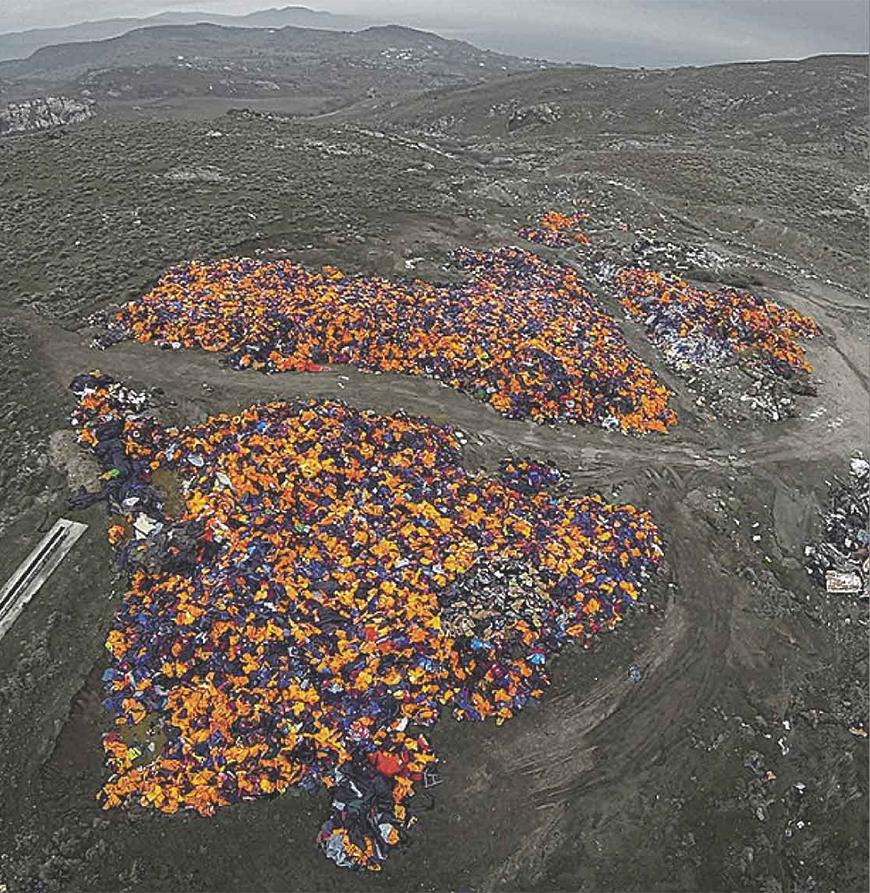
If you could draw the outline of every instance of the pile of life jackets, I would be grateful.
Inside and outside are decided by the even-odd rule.
[[[114,333],[171,347],[197,347],[222,353],[231,367],[275,372],[292,371],[316,372],[325,364],[350,364],[360,369],[428,376],[475,396],[510,418],[529,418],[539,422],[581,422],[634,433],[664,432],[677,422],[669,403],[673,395],[629,348],[615,321],[598,305],[570,267],[550,264],[533,254],[515,247],[484,251],[458,250],[454,258],[468,273],[464,283],[436,285],[419,279],[397,281],[358,275],[346,275],[331,266],[315,272],[285,260],[228,259],[210,263],[192,262],[170,269],[150,292],[122,307],[112,323]]]
[[[542,215],[535,225],[523,227],[518,230],[518,235],[526,240],[553,248],[564,248],[590,245],[590,239],[582,230],[583,222],[588,219],[588,214],[578,212],[567,214],[552,210]]]
[[[690,371],[720,365],[739,356],[750,359],[778,376],[789,377],[797,371],[810,372],[811,368],[797,339],[814,337],[822,331],[814,320],[774,301],[731,288],[710,291],[692,286],[674,274],[631,268],[615,271],[612,281],[624,307],[630,316],[643,322],[650,340],[658,347],[667,363],[679,371]]]
[[[660,535],[649,514],[631,505],[609,503],[599,496],[570,497],[561,493],[558,470],[524,460],[505,462],[500,475],[471,474],[462,467],[462,447],[452,429],[403,414],[381,415],[330,401],[266,403],[181,428],[165,427],[152,417],[142,396],[97,371],[74,382],[77,404],[72,419],[82,442],[108,465],[117,458],[101,449],[101,436],[123,444],[130,483],[177,488],[176,498],[137,504],[113,503],[112,541],[118,551],[156,536],[156,528],[185,530],[184,552],[194,558],[180,562],[173,540],[149,562],[130,565],[130,583],[106,640],[112,661],[103,676],[106,706],[117,724],[103,739],[110,774],[99,796],[106,809],[132,803],[169,813],[188,808],[206,816],[236,801],[277,795],[294,785],[332,791],[332,810],[317,839],[327,856],[345,867],[377,869],[414,820],[413,790],[437,760],[423,732],[446,710],[457,719],[506,721],[544,691],[548,658],[573,639],[583,643],[612,628],[635,602],[662,555]]]

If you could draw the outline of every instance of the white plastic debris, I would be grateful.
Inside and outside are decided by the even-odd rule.
[[[160,522],[143,513],[139,513],[133,523],[133,526],[137,534],[137,538],[143,538],[162,529],[163,524]]]
[[[826,589],[828,593],[836,593],[847,594],[860,592],[862,588],[862,581],[860,575],[856,572],[849,571],[845,572],[833,570],[828,570],[825,575],[826,585]]]

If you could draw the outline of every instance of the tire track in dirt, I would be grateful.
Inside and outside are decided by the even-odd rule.
[[[669,533],[666,574],[676,586],[676,595],[669,600],[661,624],[644,636],[645,643],[633,657],[644,673],[641,685],[633,685],[620,665],[585,692],[564,688],[559,694],[545,693],[541,713],[521,731],[491,744],[489,753],[476,756],[481,768],[465,770],[472,779],[485,764],[500,776],[524,779],[516,784],[526,793],[521,829],[509,828],[511,839],[504,862],[494,864],[481,889],[512,888],[520,875],[527,880],[544,870],[549,856],[568,834],[569,805],[580,797],[610,790],[624,779],[637,776],[637,766],[652,765],[667,754],[694,723],[700,709],[714,702],[727,681],[733,609],[741,581],[730,574],[730,549],[684,505],[671,485],[672,475],[661,475],[652,499],[652,512]],[[469,802],[481,794],[473,788],[464,793]]]
[[[531,777],[536,807],[558,803],[575,791],[587,773],[592,773],[591,785],[602,783],[610,775],[618,775],[626,764],[649,758],[651,749],[661,747],[661,740],[641,734],[640,727],[629,737],[619,736],[619,751],[599,760],[598,751],[609,746],[592,738],[593,730],[622,713],[629,726],[661,727],[663,718],[677,727],[681,715],[692,712],[699,704],[707,701],[718,682],[718,660],[723,660],[728,648],[733,593],[709,599],[704,592],[706,585],[726,592],[734,583],[711,561],[706,569],[710,575],[700,579],[696,568],[705,544],[701,536],[692,533],[693,522],[688,510],[681,506],[665,512],[654,507],[654,517],[668,517],[671,543],[667,552],[669,565],[680,595],[668,604],[661,627],[652,634],[634,661],[643,669],[644,679],[641,689],[633,685],[623,671],[605,678],[585,695],[571,690],[549,700],[549,714],[525,736],[498,746],[499,759],[504,762],[506,770]],[[684,689],[691,679],[691,694],[677,700],[671,692]],[[554,785],[548,781],[555,774],[564,776],[564,781]],[[633,708],[626,718],[624,710],[630,700]]]
[[[221,367],[217,356],[199,350],[165,351],[146,344],[125,341],[103,352],[91,350],[81,334],[68,332],[28,315],[31,330],[41,348],[46,367],[62,392],[76,374],[95,368],[122,379],[165,390],[168,403],[174,400],[177,422],[195,421],[211,412],[235,412],[258,401],[318,398],[342,400],[358,408],[386,412],[405,411],[413,415],[429,417],[438,423],[449,423],[476,439],[469,444],[468,456],[489,467],[507,455],[532,454],[564,464],[566,468],[603,472],[632,464],[693,468],[726,467],[731,447],[724,442],[735,434],[712,426],[704,432],[679,425],[668,434],[633,437],[588,426],[555,426],[507,419],[480,401],[429,378],[362,372],[348,366],[328,368],[318,373],[284,373],[276,376]]]

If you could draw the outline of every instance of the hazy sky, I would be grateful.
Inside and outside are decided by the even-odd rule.
[[[869,0],[523,0],[310,0],[149,0],[0,0],[0,31],[68,24],[119,15],[143,16],[170,9],[202,9],[216,12],[235,13],[291,3],[431,29],[450,37],[460,37],[479,45],[523,55],[570,61],[626,65],[698,64],[746,59],[797,58],[824,52],[868,52]]]

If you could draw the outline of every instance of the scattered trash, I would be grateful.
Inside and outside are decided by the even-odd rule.
[[[136,532],[138,537],[145,538],[156,531],[162,529],[162,523],[140,512],[133,523],[133,527]]]
[[[316,273],[287,261],[225,260],[209,264],[195,262],[170,269],[150,293],[124,306],[110,324],[110,337],[118,333],[169,348],[196,346],[226,354],[229,366],[272,371],[318,372],[325,363],[354,365],[362,370],[426,375],[487,402],[509,418],[530,418],[539,422],[584,422],[635,433],[664,432],[677,421],[669,404],[671,393],[630,350],[614,321],[598,306],[570,267],[547,264],[535,255],[514,247],[487,251],[458,250],[454,257],[470,278],[460,285],[433,285],[420,279],[392,281],[373,277],[349,276],[330,266]]]
[[[0,136],[48,131],[56,132],[57,128],[87,120],[94,115],[96,106],[93,100],[86,98],[80,99],[62,96],[47,96],[27,99],[0,107]]]
[[[853,476],[859,479],[862,479],[870,475],[870,462],[864,459],[860,454],[852,458],[850,462],[850,471]]]
[[[828,592],[846,594],[859,593],[862,598],[868,598],[870,586],[870,464],[858,453],[850,462],[850,475],[845,481],[835,478],[830,487],[829,507],[822,515],[823,528],[822,542],[805,546],[805,565],[809,574],[820,584],[824,584]]]
[[[565,480],[564,473],[555,466],[527,459],[507,459],[500,462],[499,475],[502,481],[507,485],[526,495],[531,495],[545,488],[552,491],[560,486]]]
[[[293,785],[332,791],[332,811],[318,838],[328,858],[345,867],[377,869],[414,820],[408,805],[416,783],[438,784],[428,739],[408,728],[432,726],[445,708],[458,719],[506,721],[544,691],[548,658],[571,639],[588,643],[595,634],[612,628],[635,601],[661,558],[660,536],[648,513],[595,496],[559,497],[547,485],[559,483],[555,470],[519,459],[504,464],[502,479],[464,470],[460,442],[452,429],[401,414],[383,416],[334,402],[267,403],[180,429],[161,426],[144,411],[148,400],[98,372],[72,383],[79,401],[72,422],[106,469],[122,468],[104,496],[123,521],[109,528],[119,563],[130,570],[130,584],[106,641],[113,660],[103,676],[107,707],[119,728],[103,737],[110,775],[99,796],[106,809],[131,802],[170,813],[186,807],[206,816],[237,800],[274,795]],[[183,508],[174,518],[151,492],[156,474],[171,476],[183,496]],[[150,520],[143,540],[129,537],[143,513]],[[131,739],[123,728],[151,730]]]
[[[745,292],[729,289],[712,292],[693,287],[676,275],[638,269],[621,269],[612,277],[623,305],[630,316],[644,322],[649,337],[660,350],[666,362],[679,371],[722,365],[740,355],[782,377],[790,378],[799,371],[811,372],[803,351],[795,340],[800,337],[811,338],[821,331],[814,321],[794,310]]]
[[[633,263],[645,269],[687,270],[700,268],[718,270],[725,259],[704,246],[678,243],[651,238],[640,234],[631,247]]]
[[[847,594],[855,593],[861,591],[863,587],[861,576],[857,572],[851,571],[847,572],[843,572],[832,570],[827,570],[825,576],[827,592],[834,594],[838,593]]]
[[[218,183],[226,182],[227,178],[220,169],[211,165],[191,166],[181,165],[170,169],[163,174],[163,179],[174,182],[195,182]]]
[[[697,395],[695,402],[726,423],[754,417],[777,421],[797,414],[796,396],[817,394],[809,376],[810,368],[796,339],[815,335],[820,331],[811,319],[768,300],[728,288],[713,292],[693,287],[675,275],[633,268],[614,269],[605,283],[615,288],[628,314],[644,324],[647,334],[669,367],[681,375]],[[604,267],[596,274],[601,277]]]
[[[562,118],[562,112],[558,105],[547,103],[538,103],[530,105],[512,108],[506,122],[506,128],[509,133],[525,127],[536,125],[554,123]]]
[[[436,771],[430,767],[427,767],[423,773],[423,778],[424,788],[431,788],[441,784],[442,780]]]

